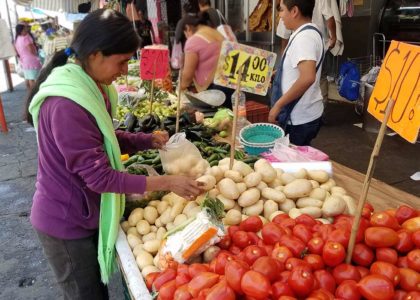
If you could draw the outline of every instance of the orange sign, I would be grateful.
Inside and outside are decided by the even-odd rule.
[[[412,143],[416,142],[420,127],[420,47],[395,41],[392,41],[385,58],[368,105],[368,112],[381,122],[384,116],[387,104],[390,98],[396,101],[387,125],[405,139]]]

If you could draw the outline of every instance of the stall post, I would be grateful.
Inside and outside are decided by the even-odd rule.
[[[182,72],[182,67],[179,71],[179,82],[178,87],[177,104],[176,121],[176,126],[175,133],[177,133],[179,132],[179,128],[180,110],[181,94],[181,90]]]

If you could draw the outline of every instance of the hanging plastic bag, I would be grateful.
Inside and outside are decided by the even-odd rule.
[[[208,162],[202,158],[201,153],[195,145],[186,139],[186,133],[178,133],[173,135],[165,145],[164,149],[160,150],[159,151],[163,169],[167,175],[181,175],[190,176],[196,178],[204,174],[209,166]]]
[[[180,69],[183,65],[183,57],[184,55],[181,42],[179,42],[177,43],[175,39],[173,46],[171,56],[171,65],[173,69]]]
[[[231,42],[237,42],[237,39],[230,25],[227,25],[227,23],[223,16],[220,12],[221,11],[217,10],[220,25],[216,28],[218,32],[222,34],[225,39]]]

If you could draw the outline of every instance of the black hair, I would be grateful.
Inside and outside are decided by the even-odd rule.
[[[70,45],[70,48],[74,54],[77,60],[81,62],[84,69],[90,55],[100,51],[104,56],[108,56],[118,54],[134,53],[138,48],[140,42],[139,38],[130,21],[122,14],[116,11],[109,9],[99,9],[87,15],[82,21],[76,30]],[[68,57],[64,50],[60,50],[54,54],[47,64],[41,70],[38,78],[35,83],[34,88],[30,91],[27,101],[27,109],[34,95],[39,91],[39,87],[47,78],[55,67],[63,66],[67,63]],[[28,121],[31,121],[30,116],[28,113]]]
[[[299,9],[300,12],[303,17],[312,18],[312,16],[315,4],[315,0],[283,0],[284,5],[290,10],[295,6]]]
[[[28,25],[22,24],[17,24],[15,28],[16,35],[15,36],[15,40],[21,35],[23,31],[27,26]]]
[[[202,6],[207,5],[211,5],[211,4],[210,0],[198,0],[199,4]]]
[[[199,25],[204,25],[211,26],[210,16],[208,12],[206,11],[202,12],[201,12],[197,15],[189,15],[184,18],[183,26],[183,30],[186,30],[186,27],[187,25],[195,27]]]
[[[196,1],[188,1],[184,3],[183,7],[183,11],[187,14],[198,14],[199,10],[198,2]]]

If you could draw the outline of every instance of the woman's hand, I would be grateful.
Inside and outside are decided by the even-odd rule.
[[[277,122],[277,118],[281,110],[282,109],[277,106],[279,105],[274,105],[270,110],[268,118],[268,122],[276,124]]]
[[[169,139],[169,135],[167,131],[156,131],[152,133],[152,147],[156,149],[160,149],[166,144]]]
[[[196,181],[190,177],[185,176],[173,175],[168,175],[170,176],[165,176],[167,181],[168,186],[168,190],[182,197],[189,199],[195,199],[199,195],[204,192],[203,187],[204,183]]]

